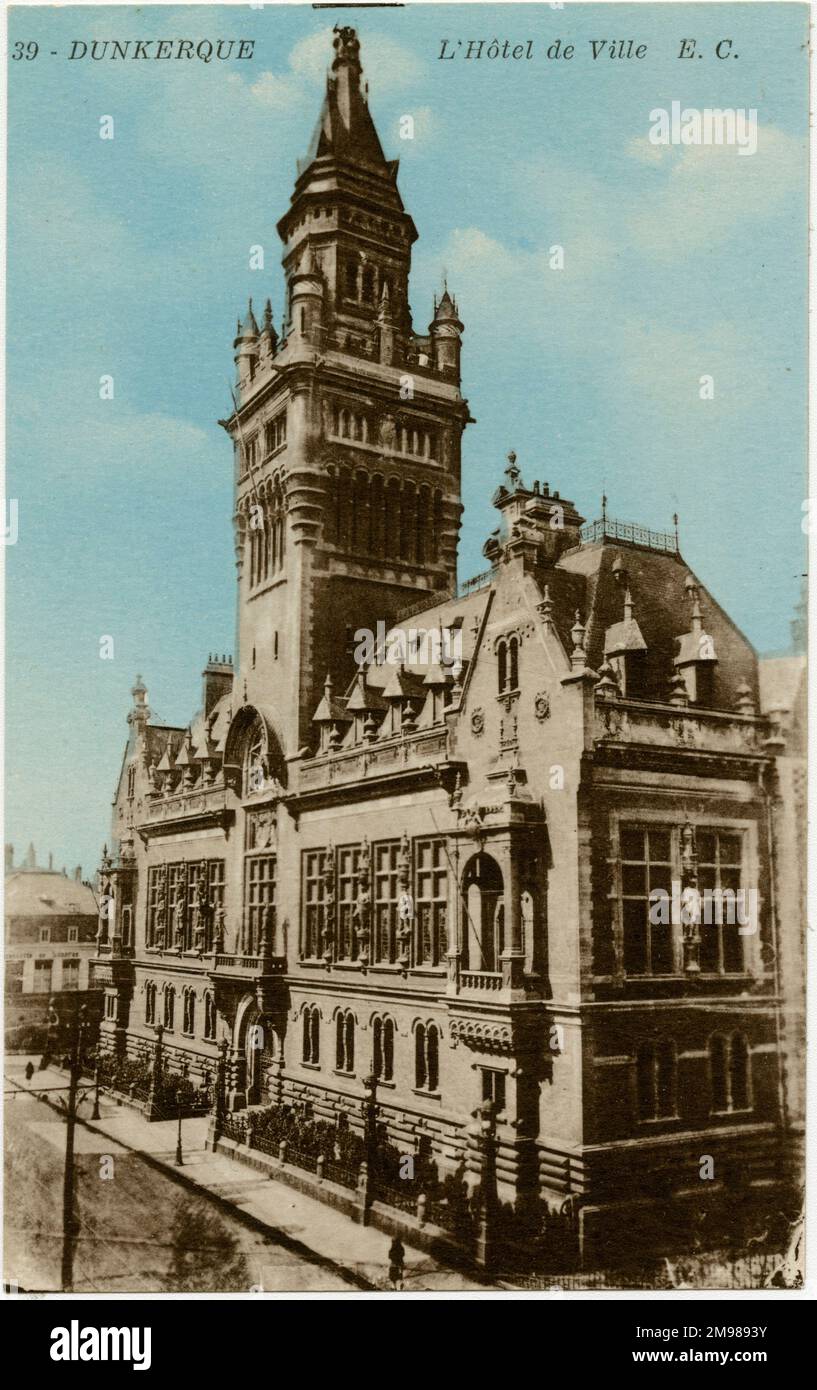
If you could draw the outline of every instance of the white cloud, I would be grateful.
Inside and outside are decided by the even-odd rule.
[[[626,148],[627,154],[640,162],[650,165],[659,164],[672,147],[652,143],[646,135],[633,137]]]
[[[777,211],[785,198],[800,185],[804,156],[803,143],[774,126],[759,126],[757,153],[742,157],[735,146],[684,146],[655,173],[662,181],[638,203],[629,219],[629,231],[635,248],[662,261],[674,260],[721,243],[751,221],[763,220]]]

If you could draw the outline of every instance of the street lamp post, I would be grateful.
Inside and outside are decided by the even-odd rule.
[[[99,1104],[100,1090],[100,1056],[98,1046],[95,1055],[94,1078],[94,1101],[91,1120],[100,1120],[100,1108]]]
[[[182,1091],[177,1091],[176,1096],[178,1115],[177,1142],[176,1147],[175,1162],[177,1166],[183,1166],[182,1143]]]

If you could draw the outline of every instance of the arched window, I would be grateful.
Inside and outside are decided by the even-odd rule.
[[[462,889],[463,895],[465,946],[464,955],[467,969],[484,972],[497,972],[500,968],[499,961],[504,945],[504,884],[501,871],[495,860],[485,852],[471,858],[465,870]]]
[[[163,1021],[165,1029],[172,1031],[174,1029],[175,1009],[175,989],[171,986],[166,986],[164,993],[164,1012]]]
[[[430,558],[435,560],[439,559],[441,539],[443,532],[443,505],[442,494],[439,490],[435,490],[434,497],[434,511],[430,552]]]
[[[351,1011],[344,1012],[340,1011],[336,1019],[336,1069],[341,1072],[352,1073],[354,1069],[355,1020]]]
[[[374,1019],[373,1030],[373,1072],[376,1078],[381,1081],[391,1081],[393,1077],[394,1043],[394,1021],[390,1018],[382,1019],[378,1017]]]
[[[676,1114],[677,1070],[677,1053],[673,1040],[645,1043],[638,1049],[636,1065],[637,1073],[636,1082],[638,1115],[641,1120],[648,1120],[673,1118]]]
[[[519,685],[518,656],[518,651],[519,645],[517,637],[514,636],[510,638],[508,645],[508,686],[509,690],[514,691],[518,689]]]
[[[370,304],[375,301],[376,289],[376,273],[374,267],[368,264],[363,267],[362,284],[362,298],[365,303]]]
[[[415,1089],[436,1093],[439,1088],[439,1033],[436,1025],[432,1023],[427,1025],[420,1023],[415,1030]]]
[[[145,987],[145,1020],[146,1024],[153,1025],[156,1021],[156,986],[154,982],[148,981]]]
[[[351,258],[346,262],[345,273],[345,292],[347,297],[356,300],[358,296],[357,290],[358,267],[355,258]]]
[[[303,1032],[302,1045],[302,1058],[305,1063],[317,1066],[320,1060],[320,1013],[317,1006],[308,1006],[303,1010],[302,1021]]]
[[[205,996],[205,1011],[204,1034],[205,1040],[214,1041],[216,1037],[216,1009],[213,995],[208,992]]]
[[[253,726],[246,743],[244,759],[243,792],[244,797],[254,794],[264,788],[264,764],[263,760],[264,744],[260,725],[257,721]]]
[[[498,692],[501,694],[505,692],[507,681],[507,646],[504,640],[498,642],[497,651],[497,678]]]

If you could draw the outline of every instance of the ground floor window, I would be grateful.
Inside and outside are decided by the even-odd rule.
[[[78,990],[79,986],[79,981],[80,963],[79,959],[65,959],[62,964],[62,989],[67,991],[70,990]]]
[[[216,1037],[216,1011],[214,999],[212,994],[208,992],[205,996],[204,1004],[205,1010],[204,1033],[205,1040],[214,1041]]]
[[[36,960],[34,969],[33,992],[36,994],[50,994],[52,986],[52,962],[49,960]]]
[[[394,1043],[395,1029],[393,1020],[388,1017],[384,1018],[376,1017],[373,1023],[373,1061],[372,1065],[373,1073],[377,1080],[389,1082],[393,1079],[394,1057]]]
[[[308,1006],[303,1010],[302,1021],[302,1059],[305,1063],[315,1066],[319,1065],[320,1059],[320,1012],[318,1006]]]
[[[736,1032],[730,1035],[715,1034],[710,1040],[709,1046],[711,1089],[711,1107],[713,1114],[751,1109],[750,1054],[747,1040],[743,1034]]]
[[[495,1115],[504,1112],[506,1105],[506,1076],[504,1072],[488,1068],[482,1068],[482,1099],[493,1104]]]
[[[338,1012],[336,1020],[336,1069],[341,1072],[352,1073],[354,1069],[355,1029],[355,1019],[351,1011]]]
[[[677,1055],[673,1040],[645,1043],[637,1052],[637,1091],[639,1119],[646,1120],[673,1118],[676,1114]]]
[[[415,1089],[437,1092],[439,1088],[439,1033],[436,1025],[419,1023],[415,1030]]]

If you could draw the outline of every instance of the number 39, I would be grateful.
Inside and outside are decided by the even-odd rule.
[[[17,41],[14,45],[14,50],[11,56],[13,61],[18,61],[22,59],[29,61],[33,60],[37,56],[39,49],[38,44],[33,41],[26,43],[22,41]]]

